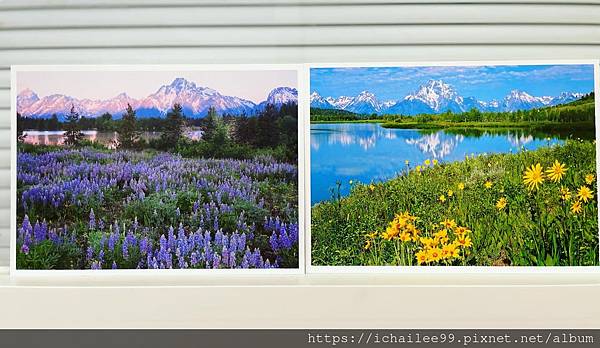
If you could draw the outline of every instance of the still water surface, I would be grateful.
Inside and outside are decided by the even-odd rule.
[[[405,160],[408,160],[413,168],[427,159],[436,159],[441,162],[464,160],[466,155],[489,153],[500,153],[517,152],[523,149],[532,150],[541,147],[562,142],[559,138],[538,134],[530,134],[525,131],[471,132],[465,134],[451,133],[442,130],[429,132],[411,129],[386,129],[377,124],[365,123],[353,123],[341,124],[311,124],[311,169],[311,205],[330,198],[337,182],[341,183],[341,195],[348,195],[350,180],[366,183],[382,181],[394,177],[405,168]]]

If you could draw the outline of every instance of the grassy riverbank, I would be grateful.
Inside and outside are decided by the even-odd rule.
[[[313,265],[490,265],[537,266],[576,265],[598,265],[598,229],[595,142],[568,140],[564,144],[511,154],[499,154],[475,157],[452,163],[408,163],[402,170],[402,175],[383,183],[353,183],[350,195],[314,205],[311,212],[312,259]]]

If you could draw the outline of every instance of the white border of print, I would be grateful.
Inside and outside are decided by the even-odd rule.
[[[304,118],[308,133],[305,143],[306,179],[307,194],[305,199],[306,233],[306,270],[307,274],[330,273],[342,273],[346,274],[357,273],[429,273],[433,274],[448,273],[537,273],[600,273],[600,266],[512,266],[504,267],[482,266],[316,266],[312,265],[311,222],[310,177],[310,102],[309,98],[301,100],[307,113]],[[498,65],[508,66],[525,65],[554,65],[563,64],[567,65],[584,64],[594,65],[594,91],[596,96],[595,113],[596,138],[600,132],[600,104],[598,97],[600,90],[600,73],[599,60],[584,59],[582,60],[529,60],[507,61],[469,61],[435,62],[347,63],[321,63],[307,64],[305,71],[305,77],[308,89],[306,95],[310,95],[310,69],[315,68],[384,67],[416,67],[439,66],[467,66]],[[600,171],[600,142],[596,142],[596,148],[597,178]],[[600,220],[600,208],[598,219]],[[598,192],[596,196],[598,203]]]
[[[232,276],[236,275],[253,276],[294,275],[305,273],[305,247],[304,224],[306,220],[304,208],[305,174],[305,161],[303,149],[305,138],[303,115],[307,114],[303,109],[305,105],[301,101],[309,97],[304,92],[308,90],[304,80],[304,64],[209,64],[191,65],[184,65],[17,65],[11,66],[11,194],[10,269],[10,277],[20,279],[46,277],[56,277],[86,279],[92,280],[99,277],[103,279],[132,277],[136,279],[160,276]],[[16,233],[17,229],[16,218],[16,145],[17,141],[16,132],[16,98],[18,93],[16,89],[17,73],[21,71],[188,71],[259,71],[262,70],[291,70],[297,72],[298,108],[298,220],[299,228],[298,256],[299,268],[259,269],[173,269],[169,270],[159,269],[77,270],[20,270],[16,268]]]

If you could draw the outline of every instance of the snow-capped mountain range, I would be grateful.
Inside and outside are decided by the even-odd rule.
[[[310,105],[314,108],[346,110],[352,112],[362,114],[396,114],[409,115],[442,113],[448,111],[456,113],[464,112],[475,108],[481,111],[511,112],[519,110],[527,110],[547,106],[551,106],[570,102],[581,98],[585,94],[564,92],[557,96],[547,96],[537,97],[520,90],[513,90],[501,100],[481,101],[473,97],[463,97],[450,85],[440,80],[430,80],[415,91],[398,100],[379,101],[375,95],[367,91],[363,91],[354,97],[343,96],[336,98],[320,96],[315,90],[310,96]]]
[[[125,111],[128,104],[132,106],[138,117],[157,117],[164,116],[175,103],[181,104],[185,115],[189,117],[204,117],[211,106],[216,108],[217,112],[238,115],[244,114],[251,115],[264,109],[268,103],[278,106],[291,102],[297,103],[298,93],[295,88],[287,87],[278,87],[272,90],[264,101],[257,104],[251,101],[237,97],[224,95],[213,89],[206,87],[198,86],[194,83],[183,78],[176,78],[171,84],[162,86],[154,93],[142,99],[135,99],[122,92],[113,98],[104,100],[78,99],[70,96],[59,94],[50,95],[40,98],[34,91],[27,89],[20,92],[17,97],[17,112],[26,117],[49,117],[54,114],[60,117],[69,113],[72,105],[82,117],[97,117],[107,112],[119,119]]]

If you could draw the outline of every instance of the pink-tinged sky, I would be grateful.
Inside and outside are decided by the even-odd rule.
[[[163,85],[169,85],[175,78],[182,77],[200,86],[212,88],[224,95],[240,97],[257,103],[265,100],[272,89],[283,86],[297,88],[297,72],[293,70],[265,70],[261,71],[183,71],[177,72],[167,71],[17,71],[17,88],[18,92],[28,88],[34,91],[41,98],[48,95],[57,94],[62,94],[81,99],[99,100],[112,98],[123,92],[136,99],[140,99],[154,93]]]

